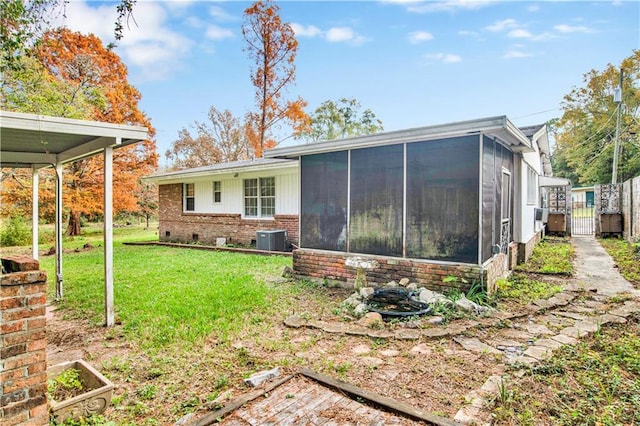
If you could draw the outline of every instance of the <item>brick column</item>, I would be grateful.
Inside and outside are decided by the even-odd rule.
[[[15,256],[2,258],[3,273],[0,278],[0,423],[7,426],[22,425],[43,426],[49,423],[46,392],[47,387],[45,314],[46,296],[46,272],[40,271],[38,262],[30,257]]]

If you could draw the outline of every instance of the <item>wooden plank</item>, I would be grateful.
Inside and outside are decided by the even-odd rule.
[[[218,418],[222,418],[247,403],[261,396],[266,392],[269,392],[296,376],[294,374],[268,384],[263,387],[248,393],[234,400],[224,407],[206,415],[197,420],[192,426],[207,426],[218,422]]]
[[[307,368],[302,368],[299,373],[329,387],[351,395],[365,399],[395,412],[402,414],[414,419],[426,421],[430,424],[437,426],[456,426],[457,423],[445,418],[428,413],[387,397],[381,396],[349,384],[331,378],[317,373]]]

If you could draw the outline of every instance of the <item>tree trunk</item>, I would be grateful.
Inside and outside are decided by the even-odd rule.
[[[148,230],[149,229],[149,225],[150,215],[146,214],[145,216],[146,220],[146,228],[144,229]]]
[[[81,235],[80,216],[80,212],[75,211],[71,210],[69,214],[69,219],[67,228],[65,234],[68,236],[77,236]]]

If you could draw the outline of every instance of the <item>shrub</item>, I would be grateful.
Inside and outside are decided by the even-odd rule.
[[[0,229],[0,245],[5,246],[19,246],[31,244],[31,230],[25,223],[23,218],[19,216],[11,216],[8,220],[4,221],[2,226]]]

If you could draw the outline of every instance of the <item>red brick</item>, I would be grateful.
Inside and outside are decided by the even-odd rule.
[[[20,320],[11,322],[6,322],[7,320],[3,318],[3,322],[0,326],[0,334],[4,335],[9,333],[13,333],[25,330],[26,324],[24,320]]]
[[[17,369],[13,369],[8,371],[4,371],[0,373],[0,383],[5,383],[14,380],[23,378],[27,376],[28,372],[26,368],[21,368]]]
[[[38,350],[42,350],[46,349],[47,344],[47,340],[45,339],[36,339],[30,341],[27,346],[27,350],[30,352],[36,351]]]
[[[30,410],[29,414],[31,419],[35,420],[39,418],[45,418],[47,421],[45,424],[48,424],[48,410],[47,404],[42,404],[40,405],[35,407]],[[42,424],[40,423],[33,423],[36,424]]]
[[[12,416],[7,413],[3,413],[2,418],[2,425],[5,426],[18,426],[16,425],[24,426],[24,422],[29,421],[29,416],[28,412],[24,411],[22,412],[14,413]],[[41,423],[39,426],[45,425],[47,423]]]
[[[46,325],[46,320],[45,316],[40,318],[36,318],[28,319],[27,322],[27,329],[30,330],[39,329],[43,329]]]
[[[31,387],[35,387],[39,385],[43,384],[47,382],[47,377],[46,372],[40,372],[25,378],[17,379],[12,382],[10,382],[3,384],[3,392],[5,394],[17,391],[21,389],[27,389]]]
[[[4,298],[20,296],[22,293],[22,289],[20,285],[0,285],[0,298]]]
[[[10,298],[6,298],[0,299],[0,310],[6,310],[26,306],[27,302],[27,299],[23,297],[12,297]]]
[[[30,306],[46,305],[47,301],[46,294],[42,293],[42,294],[31,296],[27,298],[27,305]]]
[[[37,352],[24,354],[10,359],[4,360],[4,367],[5,371],[11,370],[16,368],[25,367],[42,361],[46,361],[46,351],[39,351]]]
[[[13,321],[26,318],[30,318],[40,316],[44,316],[46,311],[44,305],[39,307],[35,307],[24,309],[16,309],[3,313],[3,321]]]

